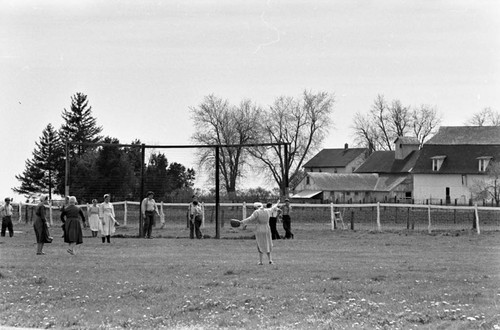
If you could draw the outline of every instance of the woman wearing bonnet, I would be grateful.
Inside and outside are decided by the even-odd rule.
[[[273,261],[271,255],[273,245],[272,240],[271,230],[269,224],[269,219],[272,211],[276,209],[279,205],[279,201],[270,208],[263,209],[263,203],[257,202],[254,203],[254,211],[251,216],[244,219],[239,222],[244,225],[254,221],[257,223],[255,234],[259,256],[259,260],[258,265],[263,265],[263,254],[266,253],[267,255],[269,264],[273,264]]]

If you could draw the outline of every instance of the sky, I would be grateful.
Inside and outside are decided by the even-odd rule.
[[[353,145],[352,126],[354,114],[368,112],[378,94],[412,107],[424,104],[434,106],[442,118],[442,126],[462,126],[471,115],[487,107],[500,112],[500,2],[496,0],[461,0],[427,1],[383,0],[379,1],[329,0],[245,1],[241,0],[187,1],[118,0],[96,1],[85,0],[69,1],[1,0],[0,8],[0,139],[3,143],[0,165],[0,196],[16,196],[10,189],[20,184],[14,176],[22,173],[44,128],[50,123],[57,129],[61,126],[63,109],[70,109],[72,95],[79,92],[87,95],[98,125],[103,127],[102,134],[114,137],[127,144],[138,138],[145,144],[173,145],[192,144],[193,127],[189,109],[198,106],[206,95],[214,94],[235,104],[247,98],[264,108],[280,96],[299,97],[304,90],[329,92],[336,96],[333,112],[334,126],[322,144],[322,148],[341,148],[346,143]],[[171,157],[190,159],[188,153]],[[256,176],[247,182],[262,183]]]

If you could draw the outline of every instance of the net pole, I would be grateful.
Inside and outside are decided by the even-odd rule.
[[[69,196],[69,142],[66,141],[65,144],[65,196]]]
[[[144,182],[145,152],[145,144],[141,144],[141,181],[140,188],[139,209],[139,237],[143,238],[143,222],[144,220],[142,214],[143,214],[142,209],[142,201],[144,197]]]
[[[216,231],[215,238],[218,239],[220,238],[220,231],[219,212],[220,197],[219,190],[220,190],[219,173],[220,169],[219,168],[220,164],[219,163],[219,148],[217,145],[215,148],[215,180],[216,199],[215,202],[215,215]]]

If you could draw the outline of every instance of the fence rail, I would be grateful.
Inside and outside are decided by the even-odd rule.
[[[482,230],[489,231],[500,230],[500,208],[485,206],[452,206],[448,205],[385,203],[355,204],[298,204],[292,203],[292,222],[297,223],[310,223],[327,224],[331,230],[368,230],[372,231],[409,230],[432,232],[442,230],[472,230],[480,234]],[[126,226],[138,226],[139,220],[139,202],[124,201],[126,202],[113,202],[117,218]],[[244,203],[220,203],[219,219],[222,227],[231,218],[243,219],[250,214],[253,203]],[[160,216],[168,221],[187,224],[187,218],[188,203],[159,203]],[[36,204],[14,203],[14,220],[29,222],[33,221]],[[203,228],[209,223],[215,223],[215,203],[202,203],[203,209]],[[59,220],[60,206],[54,206],[48,205],[50,225]],[[86,211],[88,205],[78,205]]]

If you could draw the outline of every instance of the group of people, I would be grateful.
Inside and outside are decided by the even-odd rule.
[[[75,255],[77,251],[77,246],[83,243],[83,234],[82,227],[86,227],[86,218],[84,212],[77,204],[77,200],[75,196],[69,196],[65,198],[65,203],[61,210],[60,218],[62,222],[63,239],[69,246],[67,252],[72,255]],[[115,226],[119,225],[115,218],[114,208],[110,200],[109,194],[105,194],[103,203],[97,206],[97,200],[92,200],[92,206],[88,206],[88,225],[92,233],[92,237],[97,237],[99,231],[101,232],[103,244],[107,241],[110,244],[110,237],[115,231]],[[37,244],[36,255],[44,255],[43,248],[44,244],[51,243],[53,239],[49,232],[49,223],[46,214],[46,207],[48,203],[48,195],[42,195],[35,211],[36,217],[34,224],[34,228]]]
[[[272,240],[284,238],[282,239],[292,239],[295,237],[291,231],[291,220],[290,215],[291,207],[289,201],[289,199],[285,199],[285,202],[282,209],[278,207],[274,208],[272,207],[272,203],[267,203],[266,207],[270,213],[269,223],[271,234]],[[283,217],[282,218],[283,229],[285,230],[285,236],[281,237],[277,229],[277,224],[279,216]]]
[[[285,203],[282,210],[278,207],[280,203],[278,199],[277,204],[267,203],[265,209],[262,203],[256,201],[253,205],[255,211],[248,217],[238,222],[245,226],[251,222],[256,222],[255,235],[259,257],[258,265],[263,265],[263,255],[266,254],[268,259],[269,264],[274,264],[271,254],[273,246],[272,240],[280,238],[276,228],[276,223],[278,215],[282,212],[283,222],[283,226],[285,230],[285,234],[284,238],[289,239],[289,238],[293,239],[294,235],[291,231],[291,219],[290,217],[291,207],[288,199],[285,199]]]

